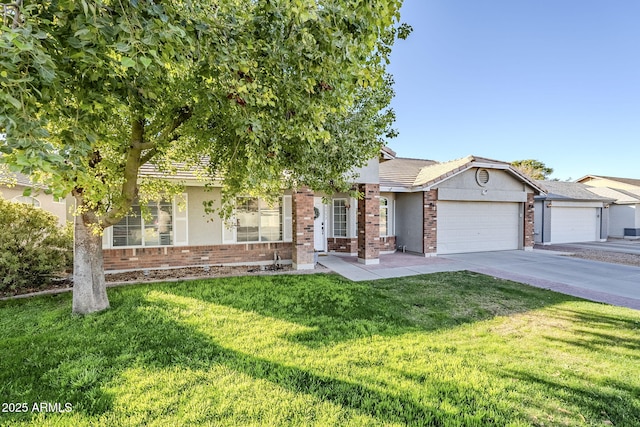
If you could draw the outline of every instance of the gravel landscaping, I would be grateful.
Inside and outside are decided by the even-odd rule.
[[[600,250],[577,248],[573,246],[553,245],[549,246],[543,245],[536,245],[535,249],[565,252],[567,256],[584,259],[604,262],[621,264],[640,267],[640,255],[631,254],[619,252],[615,252]]]

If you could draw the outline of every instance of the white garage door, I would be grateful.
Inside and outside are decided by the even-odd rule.
[[[437,253],[442,254],[519,249],[519,203],[473,202],[447,202],[439,201],[437,207],[438,212],[437,231]]]
[[[593,241],[597,240],[598,221],[596,208],[580,208],[558,207],[551,207],[551,235],[550,237],[551,243],[563,243]]]

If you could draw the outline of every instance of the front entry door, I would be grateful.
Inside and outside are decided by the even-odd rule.
[[[326,223],[325,206],[322,201],[322,197],[314,197],[314,248],[316,251],[325,252],[326,250]]]

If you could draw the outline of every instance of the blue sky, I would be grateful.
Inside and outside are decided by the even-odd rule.
[[[640,0],[405,0],[402,10],[402,21],[411,24],[414,30],[409,39],[396,42],[389,71],[394,75],[396,96],[392,103],[397,116],[396,127],[401,134],[388,144],[400,156],[445,161],[471,154],[507,161],[530,158],[539,159],[555,170],[552,176],[563,180],[593,174],[640,178]]]

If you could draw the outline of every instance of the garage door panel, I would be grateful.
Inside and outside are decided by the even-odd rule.
[[[564,243],[594,241],[597,240],[598,222],[597,212],[596,208],[553,207],[551,211],[551,243]]]
[[[441,254],[505,250],[513,250],[519,247],[519,203],[473,202],[448,202],[440,201],[438,205],[438,220],[437,233],[438,247],[437,252]]]

